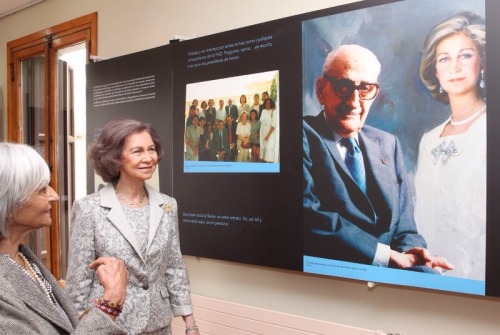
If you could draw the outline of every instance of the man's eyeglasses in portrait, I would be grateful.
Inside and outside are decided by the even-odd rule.
[[[336,95],[341,98],[349,98],[356,89],[359,93],[360,99],[365,100],[372,100],[378,95],[379,91],[379,83],[371,83],[361,82],[358,86],[352,81],[345,78],[337,79],[327,75],[323,73],[323,78],[327,80],[331,85]]]

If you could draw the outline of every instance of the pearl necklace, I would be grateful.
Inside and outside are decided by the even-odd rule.
[[[450,120],[450,124],[453,126],[458,126],[463,125],[471,121],[475,118],[480,114],[486,110],[486,105],[485,105],[478,110],[465,119],[460,121],[453,121],[452,117]]]
[[[53,304],[57,305],[56,299],[52,291],[52,287],[42,275],[36,264],[31,263],[20,251],[18,254],[24,262],[26,266],[26,269],[22,268],[15,260],[11,260],[22,269],[24,273],[40,287],[47,297]]]
[[[117,196],[117,197],[120,201],[125,203],[131,206],[137,206],[142,204],[143,203],[146,196],[146,193],[143,187],[142,192],[138,201],[136,202],[130,201],[124,196],[119,193],[115,187],[115,192]]]

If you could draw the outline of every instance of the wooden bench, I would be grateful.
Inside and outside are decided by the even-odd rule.
[[[376,331],[352,327],[269,310],[254,307],[210,298],[198,295],[192,295],[192,299],[194,308],[194,314],[202,335],[299,335],[378,335],[383,333]],[[173,335],[185,335],[185,325],[181,317],[173,319],[172,327]]]

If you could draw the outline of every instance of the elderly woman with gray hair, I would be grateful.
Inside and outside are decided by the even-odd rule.
[[[97,276],[103,288],[103,294],[89,308],[78,321],[78,313],[62,288],[48,270],[27,247],[22,245],[22,241],[32,232],[38,229],[43,229],[51,225],[51,203],[59,200],[57,193],[49,186],[50,174],[48,166],[40,155],[32,148],[22,144],[0,143],[0,233],[0,333],[5,334],[126,334],[114,321],[124,304],[128,274],[123,262],[115,258],[101,257],[87,264],[89,270]]]

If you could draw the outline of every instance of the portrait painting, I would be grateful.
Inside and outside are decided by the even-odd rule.
[[[483,295],[485,295],[486,251],[487,99],[486,95],[487,81],[485,0],[432,1],[428,0],[409,0],[389,3],[303,21],[302,32],[304,179],[303,203],[304,219],[304,272]],[[344,133],[355,138],[354,150],[344,143]],[[357,155],[360,151],[361,163],[352,163]],[[359,165],[364,179],[358,183]]]

